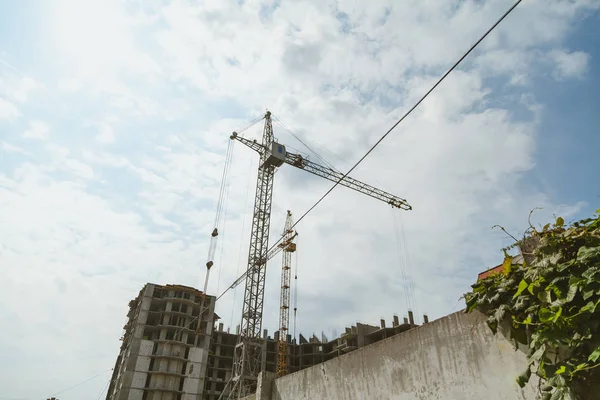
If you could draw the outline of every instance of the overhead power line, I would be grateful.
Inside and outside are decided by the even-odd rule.
[[[438,81],[389,129],[383,135],[334,185],[324,194],[303,214],[296,221],[292,226],[292,230],[298,224],[339,185],[339,183],[349,175],[390,133],[414,111],[447,77],[452,72],[456,69],[477,46],[522,2],[522,0],[517,0],[469,49],[438,79]],[[245,274],[245,273],[234,281],[234,284],[226,289],[219,295],[218,299],[227,293]],[[282,241],[282,236],[269,248],[269,252],[277,246]],[[248,124],[253,124],[260,120],[257,118]],[[281,121],[278,122],[282,125]]]
[[[347,173],[339,180],[312,206],[291,226],[294,227],[307,215],[348,175],[388,136],[402,121],[428,97],[431,92],[436,89],[439,85],[490,33],[523,1],[518,0],[492,27],[488,29],[482,37],[452,66],[414,106],[409,110],[387,131]],[[226,289],[215,299],[215,303],[221,299],[234,286],[233,284]],[[245,129],[259,121],[260,117],[245,125]],[[275,248],[282,239],[281,237],[270,247],[269,251]],[[200,314],[189,323],[188,326],[199,317],[206,310],[201,310]],[[241,275],[235,282],[244,277]]]
[[[50,395],[49,397],[54,397],[59,394],[63,393],[81,385],[98,377],[113,369],[114,368],[110,368],[108,369],[103,371],[97,374],[74,385]]]
[[[292,227],[293,228],[299,223],[337,187],[341,181],[345,179],[356,167],[362,163],[366,157],[370,155],[373,150],[402,122],[442,83],[450,73],[454,71],[475,48],[522,2],[522,0],[518,0],[469,48],[467,52],[462,55],[438,80],[398,121],[387,131],[382,136],[338,181],[324,194],[303,214],[297,220]],[[271,247],[269,251],[277,245],[283,239],[279,238]]]

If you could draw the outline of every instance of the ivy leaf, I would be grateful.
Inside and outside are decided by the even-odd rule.
[[[550,379],[548,383],[558,388],[561,388],[565,386],[566,382],[564,377],[560,375],[555,375]]]
[[[572,391],[569,387],[567,387],[563,389],[563,391],[562,400],[577,400]]]
[[[497,332],[498,323],[497,320],[495,320],[493,316],[489,316],[491,317],[488,317],[487,321],[486,321],[489,328],[492,330],[493,334],[496,334]]]
[[[596,305],[593,301],[589,301],[585,306],[581,308],[580,313],[583,313],[589,311],[590,313],[594,313],[595,311]]]
[[[587,300],[594,295],[594,290],[590,290],[583,293],[583,299],[586,300]]]
[[[558,375],[562,374],[566,372],[566,367],[565,365],[561,365],[556,371],[555,374]]]
[[[529,366],[528,366],[524,372],[517,377],[516,381],[518,385],[522,388],[527,384],[530,378],[531,374],[531,370]]]
[[[600,257],[600,247],[591,247],[593,248],[586,247],[582,247],[578,250],[577,257],[577,261],[581,262],[583,264],[587,264],[592,262],[596,259]]]
[[[550,400],[564,400],[564,393],[561,389],[557,389],[552,395],[550,398]]]
[[[594,275],[600,271],[600,268],[596,267],[593,267],[589,268],[584,272],[582,274],[583,277],[589,280],[591,280],[594,276]]]
[[[521,280],[519,284],[518,289],[513,298],[514,299],[521,295],[521,294],[529,285],[525,280]]]
[[[565,300],[564,303],[568,303],[572,301],[573,301],[578,290],[578,286],[575,284],[570,286]]]
[[[546,323],[553,321],[555,317],[555,313],[550,310],[551,309],[545,308],[541,308],[538,313],[538,316],[540,320],[541,321],[539,322]]]
[[[553,291],[557,298],[561,298],[562,296],[562,291],[558,286],[552,285],[550,287],[552,291]]]
[[[540,346],[531,356],[528,361],[530,365],[531,364],[537,362],[541,359],[546,349],[545,345],[544,344]]]
[[[479,283],[471,286],[473,288],[473,292],[476,293],[483,292],[485,289],[485,285],[483,283]]]
[[[517,311],[521,311],[525,309],[529,305],[529,301],[528,300],[530,296],[520,296],[515,303],[513,307],[514,310]]]
[[[466,297],[467,299],[466,304],[467,306],[466,313],[470,313],[471,312],[475,309],[478,304],[478,298],[475,296],[468,296]]]
[[[577,365],[575,369],[575,372],[582,370],[583,368],[587,366],[587,363],[582,363],[578,365]]]
[[[504,250],[505,257],[502,266],[502,271],[504,275],[508,275],[511,271],[512,267],[512,257],[505,251]]]
[[[521,327],[516,327],[512,326],[511,329],[511,339],[513,339],[517,342],[526,345],[527,343],[527,334],[525,330]]]
[[[572,266],[573,263],[571,262],[565,262],[557,265],[557,270],[558,272],[562,272]]]
[[[588,361],[593,362],[595,363],[600,357],[600,346],[594,350],[590,355],[588,358]]]
[[[540,292],[539,292],[537,297],[538,297],[539,300],[544,303],[551,303],[551,301],[550,292],[545,290]]]
[[[558,217],[556,220],[555,226],[556,225],[558,227],[562,227],[564,224],[564,219],[562,217]]]
[[[562,313],[562,307],[558,307],[557,311],[555,313],[552,321],[555,322],[556,322],[561,315]]]
[[[505,313],[508,307],[504,304],[503,304],[496,310],[495,317],[496,321],[500,322],[501,321],[503,320]]]

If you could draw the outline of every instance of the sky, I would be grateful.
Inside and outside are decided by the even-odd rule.
[[[513,3],[505,0],[450,1],[334,0],[263,1],[5,0],[0,3],[0,262],[3,286],[0,296],[0,388],[0,399],[101,399],[118,352],[128,305],[146,282],[202,287],[229,134],[268,110],[324,159],[345,173]],[[492,225],[499,224],[516,237],[526,230],[531,209],[533,225],[544,224],[559,214],[568,221],[590,216],[600,203],[599,159],[600,47],[600,0],[525,0],[351,175],[409,201],[414,210],[402,211],[346,188],[338,187],[296,227],[299,235],[294,265],[298,276],[296,333],[332,336],[358,321],[375,324],[414,309],[418,323],[426,312],[432,320],[462,309],[461,298],[480,272],[502,262],[502,248],[513,240]],[[207,291],[221,294],[245,268],[258,155],[235,142],[222,227]],[[331,186],[330,182],[285,165],[275,175],[271,232],[271,243],[280,236],[288,209],[298,218]],[[272,334],[277,328],[281,259],[276,256],[268,265],[263,326]],[[243,286],[224,295],[216,306],[222,323],[235,329],[240,320]],[[274,124],[275,137],[292,151],[318,158],[278,124]],[[249,138],[261,138],[261,122],[242,133]]]

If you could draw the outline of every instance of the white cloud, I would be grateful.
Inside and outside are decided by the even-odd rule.
[[[31,156],[32,154],[27,152],[21,148],[17,146],[15,146],[7,142],[2,141],[1,143],[0,141],[0,149],[8,153],[15,153],[24,155],[28,156]]]
[[[578,51],[570,52],[563,49],[557,49],[550,52],[549,55],[550,62],[554,64],[554,74],[557,79],[576,78],[581,78],[586,73],[589,60],[589,55],[582,51]]]
[[[268,108],[338,168],[347,169],[428,89],[437,77],[510,5],[504,1],[399,4],[388,0],[331,2],[280,2],[270,15],[261,14],[259,2],[190,2],[124,3],[111,1],[86,4],[60,3],[49,17],[56,50],[66,60],[56,80],[59,89],[41,100],[12,89],[6,103],[28,102],[27,117],[33,119],[23,137],[45,138],[44,146],[30,150],[16,128],[0,146],[12,160],[0,173],[0,227],[0,243],[7,290],[0,293],[0,320],[10,327],[0,337],[8,346],[0,350],[16,360],[36,360],[0,370],[0,384],[11,397],[43,398],[113,365],[129,298],[133,298],[146,281],[201,286],[229,133]],[[523,180],[536,166],[544,99],[537,97],[529,78],[541,68],[550,76],[548,59],[557,67],[557,78],[583,76],[581,55],[565,47],[565,37],[582,13],[599,5],[592,1],[527,1],[463,64],[353,172],[352,176],[408,199],[415,210],[401,213],[408,249],[397,253],[393,214],[387,205],[340,186],[299,224],[299,332],[338,329],[357,320],[372,322],[409,308],[402,269],[412,267],[418,309],[435,318],[454,310],[458,299],[480,271],[498,263],[507,238],[489,228],[498,222],[514,233],[524,230],[530,208],[545,207],[534,219],[543,222],[554,212],[574,215],[584,204],[557,204],[551,195]],[[222,292],[245,267],[257,164],[256,153],[235,142],[226,223],[222,228],[209,291]],[[270,240],[279,236],[287,208],[298,218],[332,183],[285,165],[276,173]],[[277,323],[280,259],[273,259],[268,270],[264,326],[272,332]],[[218,310],[226,325],[239,322],[243,285],[219,301]],[[61,394],[63,400],[82,398],[103,388],[105,381]],[[291,149],[304,147],[275,123],[275,136]],[[29,324],[45,327],[43,338],[30,338]],[[243,133],[248,138],[261,138],[261,123]],[[489,79],[510,86],[509,93],[499,92]],[[28,85],[12,76],[10,87]],[[36,156],[24,161],[23,147]],[[31,76],[48,77],[45,70]],[[91,126],[93,135],[80,134]],[[57,357],[66,362],[56,368]]]
[[[13,91],[12,95],[16,100],[20,102],[24,102],[27,100],[30,93],[32,91],[38,86],[36,82],[31,78],[24,75],[18,82]]]
[[[65,147],[55,144],[51,143],[46,146],[46,150],[52,155],[54,160],[62,160],[66,159],[69,154],[71,153],[69,149]]]
[[[23,134],[23,138],[40,139],[47,139],[49,134],[49,129],[48,125],[44,122],[40,121],[30,121],[29,127]]]
[[[52,29],[51,33],[57,48],[65,59],[70,61],[77,76],[89,79],[101,79],[112,76],[124,67],[129,71],[151,77],[160,73],[160,68],[152,58],[135,47],[130,28],[127,24],[132,20],[127,18],[119,1],[112,0],[87,2],[84,6],[81,2],[74,0],[60,0],[53,9],[53,14],[51,19]]]
[[[69,79],[64,79],[59,82],[57,86],[60,91],[63,91],[69,93],[75,92],[81,89],[82,87],[82,81],[77,79],[71,78]]]
[[[29,98],[30,95],[35,89],[41,86],[30,77],[15,73],[14,71],[5,72],[0,70],[0,93],[2,93],[10,99],[20,103],[26,102]]]
[[[98,127],[98,134],[95,139],[101,143],[108,144],[115,142],[115,136],[113,128],[107,123],[101,123]]]
[[[19,115],[18,111],[12,102],[23,103],[27,101],[31,93],[42,86],[32,78],[22,73],[14,66],[6,61],[0,59],[0,93],[2,97],[0,100],[0,119],[4,118],[3,115],[8,108],[9,115],[15,117]]]
[[[94,177],[94,173],[93,169],[89,166],[77,160],[71,159],[66,160],[64,165],[65,169],[77,176],[86,179],[90,179]]]
[[[8,120],[10,121],[15,119],[20,116],[20,112],[16,106],[10,102],[4,99],[0,98],[0,120]]]

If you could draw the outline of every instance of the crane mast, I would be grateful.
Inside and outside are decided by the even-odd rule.
[[[285,163],[314,174],[385,202],[395,208],[410,210],[411,206],[403,199],[347,176],[333,169],[317,164],[298,154],[287,153],[284,146],[274,141],[271,117],[271,112],[267,111],[264,117],[265,121],[261,143],[241,137],[234,131],[231,136],[231,140],[237,140],[259,153],[260,157],[257,178],[248,261],[245,276],[245,287],[240,336],[234,352],[233,375],[220,397],[226,396],[230,399],[240,399],[255,392],[258,375],[262,367],[263,349],[264,342],[261,338],[263,305],[267,261],[269,257],[268,246],[274,176],[276,169]]]
[[[246,277],[240,337],[234,351],[234,360],[232,381],[233,385],[229,394],[229,398],[238,399],[255,392],[258,374],[261,368],[262,358],[262,345],[261,336],[266,268],[262,268],[267,259],[273,184],[275,169],[283,163],[273,157],[270,152],[265,150],[271,148],[273,143],[273,133],[270,112],[266,112],[262,141],[262,148],[258,170],[247,268]]]
[[[287,374],[289,366],[288,353],[288,342],[287,340],[289,328],[290,291],[291,263],[292,253],[296,251],[296,244],[292,241],[296,235],[292,228],[293,224],[292,215],[288,209],[283,234],[284,239],[281,244],[283,248],[281,280],[280,307],[279,330],[278,347],[277,370],[278,376],[283,376]]]

